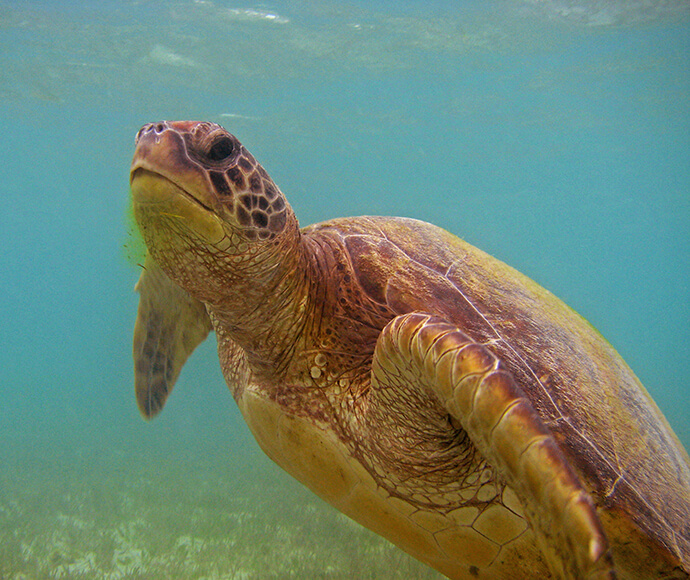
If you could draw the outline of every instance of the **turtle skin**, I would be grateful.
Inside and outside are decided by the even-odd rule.
[[[268,456],[333,506],[447,576],[456,579],[561,578],[681,579],[690,571],[690,460],[665,419],[628,366],[593,327],[549,292],[515,270],[443,230],[420,221],[386,217],[343,218],[300,229],[289,203],[269,176],[237,139],[215,124],[195,122],[164,122],[145,126],[138,135],[131,175],[133,211],[149,252],[137,289],[141,296],[134,337],[135,387],[140,412],[147,418],[161,411],[186,359],[211,330],[215,331],[223,375],[252,433]]]

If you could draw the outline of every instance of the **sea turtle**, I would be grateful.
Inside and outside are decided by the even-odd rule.
[[[267,173],[237,139],[215,123],[183,121],[148,124],[138,132],[131,174],[133,212],[149,252],[137,288],[141,296],[134,336],[135,388],[139,409],[147,419],[161,410],[188,356],[212,329],[216,334],[221,367],[229,387],[256,440],[270,458],[336,508],[452,579],[568,578],[674,579],[690,577],[690,460],[654,402],[614,349],[579,315],[527,277],[438,227],[412,219],[371,217],[337,219],[300,229],[291,207]]]

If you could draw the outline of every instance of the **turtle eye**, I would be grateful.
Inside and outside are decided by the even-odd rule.
[[[228,137],[221,137],[220,139],[216,140],[210,148],[207,154],[208,159],[212,161],[219,162],[226,160],[233,154],[235,148],[232,140]]]

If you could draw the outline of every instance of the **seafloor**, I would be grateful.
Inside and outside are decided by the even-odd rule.
[[[228,451],[203,457],[181,451],[151,458],[144,444],[139,448],[104,448],[87,444],[67,446],[62,442],[38,442],[28,450],[24,442],[2,450],[4,469],[0,470],[0,579],[35,580],[46,578],[87,579],[232,579],[311,578],[348,579],[441,578],[438,574],[412,559],[392,545],[336,512],[260,455],[251,452],[231,466]]]

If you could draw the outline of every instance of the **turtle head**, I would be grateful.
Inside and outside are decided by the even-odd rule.
[[[262,167],[237,139],[220,126],[213,123],[182,121],[146,124],[138,133],[130,178],[134,215],[150,254],[173,280],[201,300],[212,303],[215,289],[232,287],[233,278],[240,279],[240,272],[260,283],[261,273],[251,268],[275,271],[281,253],[300,236],[297,220],[283,195]]]

